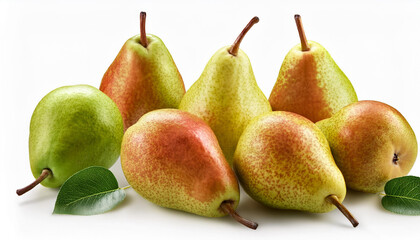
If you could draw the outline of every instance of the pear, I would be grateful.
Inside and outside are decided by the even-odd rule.
[[[145,11],[140,13],[140,28],[141,34],[133,37],[127,40],[113,62],[104,75],[99,89],[109,96],[117,105],[123,117],[125,130],[139,119],[144,114],[155,109],[168,108],[177,108],[185,92],[184,83],[171,55],[161,39],[154,35],[146,33],[145,27],[146,15]]]
[[[257,224],[240,217],[235,211],[239,201],[239,187],[233,171],[227,163],[219,146],[216,137],[209,126],[201,119],[187,112],[174,109],[162,109],[149,112],[142,117],[125,132],[122,143],[121,158],[122,169],[127,180],[134,190],[146,199],[160,206],[179,210],[209,217],[221,217],[229,214],[243,224],[255,230]]]
[[[292,48],[286,56],[281,66],[277,80],[272,90],[269,100],[273,111],[288,111],[300,114],[314,122],[330,117],[343,107],[358,100],[357,96],[351,83],[346,76],[337,65],[325,48],[313,41],[307,41],[303,28],[300,16],[295,14],[295,18],[301,41],[302,43]]]
[[[240,44],[247,31],[260,20],[255,16],[244,29],[236,40],[232,46],[227,46],[222,48],[215,53],[207,64],[199,79],[193,84],[182,99],[179,108],[194,114],[198,116],[208,123],[217,137],[219,143],[228,162],[232,164],[233,155],[239,138],[247,124],[252,118],[264,113],[271,111],[270,104],[258,86],[249,60],[247,56],[239,47]]]
[[[46,95],[37,105],[31,118],[29,140],[29,154],[31,169],[36,180],[27,187],[17,190],[17,195],[22,195],[40,183],[47,187],[54,188],[59,187],[73,174],[89,166],[102,166],[108,168],[112,166],[119,157],[123,133],[123,123],[121,115],[115,103],[106,95],[94,87],[87,85],[75,85],[57,88]]]
[[[347,186],[355,190],[373,193],[383,191],[385,183],[393,178],[400,177],[408,174],[416,159],[418,150],[418,146],[415,134],[410,125],[400,112],[387,104],[375,101],[362,101],[352,104],[342,109],[330,118],[315,123],[322,130],[328,141],[332,151],[336,164],[343,173]]]
[[[240,138],[234,157],[234,168],[241,184],[250,197],[267,206],[282,209],[292,209],[320,213],[329,212],[337,207],[350,220],[354,227],[359,224],[341,203],[344,199],[346,194],[346,187],[343,176],[335,163],[326,139],[316,125],[304,117],[290,112],[275,111],[260,116],[251,121]]]

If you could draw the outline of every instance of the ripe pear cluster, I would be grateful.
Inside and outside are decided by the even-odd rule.
[[[351,83],[326,50],[319,43],[307,41],[300,16],[294,15],[301,43],[291,49],[284,60],[268,100],[258,86],[248,57],[239,47],[246,34],[259,19],[255,16],[243,30],[233,44],[219,49],[210,59],[198,80],[186,92],[182,78],[171,55],[160,38],[145,32],[146,12],[140,15],[140,34],[128,39],[104,75],[99,89],[104,93],[90,93],[91,89],[74,89],[89,95],[99,95],[103,104],[89,102],[78,103],[81,93],[69,93],[70,89],[56,91],[43,99],[35,111],[31,123],[30,150],[32,171],[38,182],[50,187],[58,187],[77,169],[91,165],[111,166],[120,153],[123,172],[133,189],[146,199],[161,206],[209,217],[231,216],[246,226],[256,230],[258,224],[239,216],[236,210],[240,200],[239,183],[253,200],[269,207],[323,213],[339,208],[355,228],[359,223],[342,204],[348,188],[366,192],[381,192],[388,180],[408,174],[416,159],[418,146],[415,134],[406,120],[397,110],[386,104],[375,101],[359,101]],[[89,144],[93,155],[80,152],[78,142]],[[84,130],[94,129],[87,140]],[[66,131],[56,131],[64,126]]]

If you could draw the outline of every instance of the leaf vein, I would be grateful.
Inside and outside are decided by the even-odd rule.
[[[417,201],[420,202],[420,199],[418,199],[410,197],[396,195],[392,195],[388,194],[386,196],[390,197],[399,198],[407,200]]]
[[[68,203],[64,204],[66,207],[75,203],[79,201],[82,201],[86,199],[88,202],[89,200],[89,198],[94,198],[100,196],[98,195],[103,195],[111,192],[115,192],[115,191],[119,190],[119,188],[115,188],[117,189],[114,189],[102,192],[89,195],[85,196],[75,200]]]

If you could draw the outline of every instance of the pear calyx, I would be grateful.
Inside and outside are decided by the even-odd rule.
[[[302,51],[309,51],[310,49],[310,48],[307,41],[306,36],[304,31],[302,22],[301,17],[299,14],[297,14],[294,16],[297,27],[298,30],[301,43],[301,47]]]
[[[148,44],[146,34],[145,23],[146,25],[146,12],[141,12],[140,15],[140,43],[143,47],[147,48]]]
[[[17,195],[19,195],[20,196],[29,191],[36,186],[46,178],[50,175],[52,175],[52,173],[50,169],[46,168],[44,169],[43,169],[40,176],[33,182],[27,186],[23,188],[19,189],[16,190]]]
[[[242,31],[237,38],[228,51],[231,55],[236,56],[237,56],[239,49],[240,44],[242,40],[246,34],[250,29],[253,25],[259,22],[259,18],[255,16],[250,21]]]
[[[399,157],[397,153],[394,153],[392,162],[393,162],[394,165],[398,165]]]
[[[233,202],[229,201],[224,201],[220,206],[221,210],[226,213],[230,215],[232,217],[238,222],[251,229],[256,230],[258,226],[258,223],[252,221],[244,218],[239,215],[234,209],[233,206]]]
[[[348,210],[345,206],[340,203],[338,197],[335,195],[333,194],[326,197],[326,201],[336,206],[351,223],[354,226],[352,227],[356,227],[360,224]]]

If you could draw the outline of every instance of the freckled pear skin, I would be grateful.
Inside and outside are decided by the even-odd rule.
[[[342,172],[345,178],[347,186],[355,190],[374,193],[383,191],[385,183],[390,179],[407,175],[413,166],[417,156],[418,146],[414,132],[404,117],[394,108],[386,104],[375,101],[362,101],[352,104],[342,109],[330,118],[315,123],[322,130],[328,141],[337,165]]]
[[[255,200],[270,207],[284,209],[292,209],[320,213],[327,212],[335,209],[334,205],[325,200],[329,195],[336,195],[341,203],[344,199],[346,194],[346,188],[343,176],[335,164],[326,139],[318,128],[306,118],[293,113],[277,111],[259,116],[248,125],[240,139],[234,157],[234,168],[241,184],[247,193]]]
[[[51,170],[51,174],[40,183],[44,186],[54,188],[61,186],[69,177],[78,171],[90,166],[102,166],[108,168],[112,166],[119,157],[123,132],[123,122],[117,107],[112,100],[96,88],[86,85],[75,85],[57,88],[46,95],[38,104],[31,118],[29,141],[29,154],[32,172],[35,178],[39,177],[44,168]]]
[[[305,36],[303,43],[305,45],[299,44],[292,48],[286,56],[281,66],[277,80],[270,95],[269,100],[273,111],[287,111],[297,113],[309,119],[314,122],[330,117],[342,108],[358,100],[354,89],[351,83],[329,54],[326,49],[319,44],[313,41],[307,41]]]
[[[217,142],[216,137],[207,124],[199,118],[187,112],[173,109],[162,109],[153,111],[144,115],[140,120],[126,131],[123,139],[121,157],[122,168],[128,182],[139,194],[148,200],[160,206],[184,211],[208,217],[219,217],[228,215],[219,208],[223,201],[231,201],[235,209],[239,201],[239,187],[233,171],[227,163]]]
[[[136,122],[144,114],[155,109],[168,108],[177,108],[185,92],[184,83],[171,55],[161,39],[156,36],[151,34],[147,34],[147,45],[145,48],[141,42],[141,35],[137,35],[127,40],[115,59],[104,75],[99,89],[109,96],[117,105],[122,114],[124,122],[125,130]]]
[[[229,164],[232,164],[233,156],[237,143],[244,129],[251,119],[257,116],[271,111],[270,105],[267,99],[258,86],[249,60],[246,54],[238,48],[235,56],[230,51],[235,44],[232,46],[227,46],[220,49],[214,54],[207,64],[200,77],[191,87],[180,102],[179,109],[187,111],[196,115],[203,119],[212,129],[217,137],[218,141]]]

